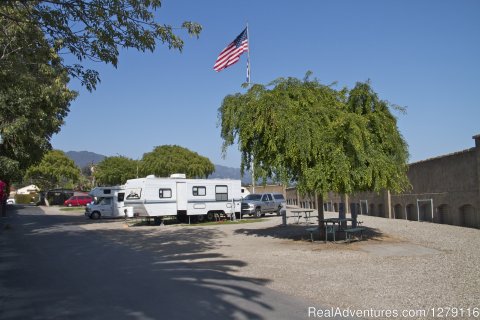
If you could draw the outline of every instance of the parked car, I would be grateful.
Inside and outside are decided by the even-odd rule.
[[[9,198],[8,200],[7,198],[6,204],[8,205],[12,205],[16,203],[14,198]]]
[[[93,198],[90,196],[71,196],[69,199],[65,200],[64,205],[67,206],[71,207],[72,206],[85,206],[93,201]]]

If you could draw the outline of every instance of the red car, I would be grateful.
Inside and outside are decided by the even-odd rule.
[[[89,196],[72,196],[64,202],[64,205],[67,206],[71,207],[72,206],[85,206],[93,201],[93,198]]]

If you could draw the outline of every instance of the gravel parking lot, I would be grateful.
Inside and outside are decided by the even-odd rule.
[[[452,314],[445,316],[448,308],[463,308],[463,316],[458,318],[469,318],[466,313],[480,307],[480,230],[422,222],[405,221],[366,216],[358,217],[369,230],[369,238],[349,244],[318,241],[310,243],[305,224],[295,224],[291,218],[286,228],[281,226],[281,217],[271,216],[258,223],[244,224],[220,224],[212,226],[190,225],[148,226],[129,227],[122,221],[105,221],[95,222],[79,220],[75,230],[128,230],[132,235],[158,241],[167,235],[210,232],[209,243],[204,243],[203,253],[210,253],[199,257],[184,257],[184,262],[193,261],[207,265],[211,261],[221,259],[240,261],[244,263],[230,266],[226,271],[237,276],[266,279],[265,285],[270,288],[307,301],[314,307],[318,305],[351,310],[410,310],[409,318],[434,318],[433,313],[444,313],[444,318],[453,318]],[[133,244],[108,233],[111,241],[128,246],[139,245],[140,240]],[[46,214],[56,213],[56,208],[46,208]],[[79,215],[79,212],[64,212],[65,215]],[[334,217],[335,213],[328,213],[325,217]],[[371,316],[366,318],[388,318]],[[422,309],[429,313],[422,314]]]

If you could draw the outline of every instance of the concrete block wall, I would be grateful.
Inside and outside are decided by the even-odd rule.
[[[407,174],[413,188],[401,194],[391,194],[386,190],[380,193],[366,192],[357,193],[346,196],[330,193],[324,200],[324,208],[328,211],[338,211],[343,206],[348,213],[354,210],[359,214],[365,214],[387,218],[416,220],[470,227],[480,228],[480,134],[473,137],[475,141],[475,147],[470,149],[410,164]],[[300,195],[295,188],[286,188],[287,204],[317,209],[315,195]]]

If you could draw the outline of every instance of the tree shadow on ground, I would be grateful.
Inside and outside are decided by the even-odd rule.
[[[91,224],[88,220],[75,216],[49,215],[17,215],[23,208],[10,209],[9,223],[12,229],[0,234],[0,318],[4,319],[51,318],[86,319],[237,319],[290,318],[295,316],[281,309],[282,301],[279,297],[266,295],[265,286],[270,280],[236,275],[239,270],[247,264],[243,261],[229,258],[215,251],[220,245],[220,238],[225,235],[219,230],[207,228],[125,228],[90,230],[82,228],[82,223]]]
[[[306,229],[318,229],[313,232],[314,241],[325,240],[325,234],[323,229],[319,229],[317,225],[309,224],[311,225],[299,224],[289,224],[285,226],[280,225],[262,229],[248,228],[243,228],[235,230],[234,234],[240,234],[252,236],[268,237],[280,239],[285,239],[297,241],[306,241],[311,242],[311,233]],[[364,241],[382,241],[386,235],[378,229],[363,226],[364,229],[362,237]],[[345,233],[338,230],[335,236],[335,240],[340,241],[345,240]],[[329,234],[328,239],[330,241],[334,240],[332,234]]]

